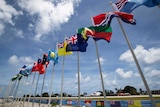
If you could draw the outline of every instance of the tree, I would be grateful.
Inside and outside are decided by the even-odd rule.
[[[62,94],[63,97],[66,97],[67,95],[66,91],[65,93],[64,91]]]
[[[38,95],[37,93],[36,97],[40,97],[39,93]]]
[[[135,89],[133,86],[126,86],[123,91],[123,92],[128,93],[130,93],[132,95],[136,95],[137,93],[136,87]]]
[[[49,96],[48,92],[44,92],[42,95],[42,97],[49,97]]]
[[[139,90],[140,94],[145,94],[142,92],[144,92],[141,87]]]

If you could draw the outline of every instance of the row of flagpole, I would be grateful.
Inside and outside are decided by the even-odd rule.
[[[132,48],[131,44],[123,27],[119,18],[117,18],[119,25],[122,31],[124,37],[130,50],[133,57],[138,70],[144,84],[146,88],[148,93],[153,106],[153,107],[157,107],[156,106],[155,102],[153,98],[150,90],[146,80],[140,66],[135,54]],[[102,71],[99,57],[97,42],[95,41],[94,41],[95,43],[96,51],[98,62],[99,71],[101,79],[101,82],[103,93],[105,105],[105,107],[107,107],[107,99],[105,91],[105,86],[104,84]],[[10,90],[7,94],[15,96],[15,100],[11,103],[14,104],[19,102],[15,102],[20,99],[16,98],[17,97],[17,93],[20,85],[21,84],[21,80],[17,80],[13,83],[9,83],[8,87],[10,87],[14,90]],[[77,52],[77,66],[78,82],[78,105],[79,107],[81,106],[80,103],[80,75],[79,58],[79,52]],[[63,56],[62,71],[61,83],[60,98],[60,107],[62,106],[63,89],[64,79],[64,68],[65,60],[65,56]],[[54,72],[54,63],[53,65],[52,75],[51,84],[49,98],[48,106],[50,105],[51,99],[52,88]],[[34,107],[34,103],[36,98],[35,97],[37,93],[38,86],[40,75],[39,73],[38,75],[35,91],[33,100],[32,105],[32,107]],[[44,85],[46,74],[45,72],[43,79],[42,87],[41,92],[41,97],[39,103],[39,107],[41,106],[41,102],[42,96]],[[36,74],[35,72],[31,86],[31,91],[33,87]],[[27,106],[30,99],[30,94],[28,99]],[[112,5],[114,10],[116,10],[113,5]],[[25,83],[26,85],[26,80]],[[23,100],[25,100],[24,98]]]

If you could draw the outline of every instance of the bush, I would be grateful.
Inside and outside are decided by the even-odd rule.
[[[51,105],[51,107],[56,107],[54,106],[59,105],[55,102],[54,101]]]

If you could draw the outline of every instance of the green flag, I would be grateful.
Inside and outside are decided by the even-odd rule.
[[[92,26],[78,29],[78,33],[82,34],[84,38],[91,37],[95,39],[96,40],[103,39],[109,42],[110,42],[111,37],[112,33],[112,28],[110,26],[106,25],[104,26]]]

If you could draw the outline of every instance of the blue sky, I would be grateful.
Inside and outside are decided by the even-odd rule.
[[[0,73],[1,81],[0,79],[1,92],[5,91],[3,87],[6,87],[13,76],[16,75],[24,64],[31,64],[39,58],[42,58],[43,53],[48,53],[48,49],[55,49],[57,42],[63,42],[65,36],[70,36],[76,34],[77,28],[92,26],[92,23],[90,17],[106,12],[113,11],[109,1],[105,0],[101,1],[97,0],[36,0],[18,0],[14,1],[6,0],[0,0],[0,60]],[[127,34],[138,60],[151,90],[156,90],[160,89],[160,65],[159,67],[160,59],[160,38],[159,34],[160,28],[160,8],[156,7],[150,8],[143,6],[137,8],[132,12],[137,23],[136,25],[127,24],[122,22],[124,28]],[[119,88],[123,89],[126,85],[134,86],[139,92],[139,88],[146,90],[143,83],[132,57],[117,20],[114,18],[111,24],[113,32],[110,44],[103,40],[99,40],[97,43],[98,47],[101,64],[104,80],[105,89],[115,91],[115,88]],[[87,51],[79,54],[80,59],[81,89],[81,93],[86,92],[90,94],[98,90],[102,90],[101,82],[97,60],[95,44],[92,38],[89,37]],[[77,54],[76,52],[65,57],[64,74],[64,82],[63,91],[69,93],[77,95],[78,91],[77,76]],[[53,89],[53,93],[60,93],[61,83],[62,61],[64,57],[59,57],[59,63],[55,67],[54,72]],[[44,92],[49,92],[50,88],[52,69],[53,65],[51,61],[47,70]],[[24,88],[22,87],[31,87],[30,83],[32,82],[33,74],[27,80],[26,84],[21,84],[18,95],[30,90]],[[40,93],[42,85],[43,75],[41,75],[38,87],[38,93]],[[21,81],[25,81],[24,77]],[[34,89],[33,91],[30,93],[34,93]],[[37,81],[37,74],[36,79]]]

